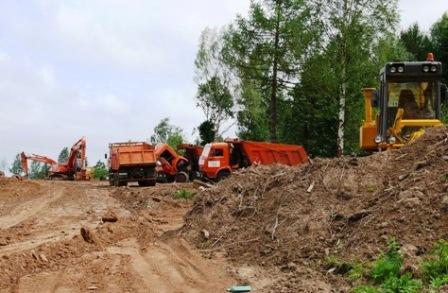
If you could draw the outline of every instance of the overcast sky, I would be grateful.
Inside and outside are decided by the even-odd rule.
[[[165,117],[170,117],[172,123],[182,127],[186,137],[192,138],[192,131],[204,118],[200,110],[195,108],[194,60],[200,33],[207,26],[213,27],[225,25],[232,21],[237,13],[246,13],[250,1],[238,0],[106,0],[100,1],[0,0],[0,159],[12,163],[15,154],[22,151],[56,157],[64,146],[70,146],[84,134],[88,139],[88,157],[91,164],[102,158],[109,142],[148,139],[156,123]],[[417,21],[425,30],[448,9],[448,0],[400,0],[402,28]]]

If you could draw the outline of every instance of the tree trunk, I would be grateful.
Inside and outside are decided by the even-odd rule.
[[[344,141],[345,119],[346,97],[346,87],[347,87],[345,79],[346,73],[346,68],[344,63],[343,65],[341,75],[342,75],[343,81],[340,86],[339,101],[338,125],[337,146],[337,153],[338,157],[342,156],[343,155],[344,147]]]
[[[276,4],[278,5],[276,7],[277,15],[275,31],[274,47],[273,58],[273,69],[271,84],[270,111],[270,138],[271,142],[277,142],[277,100],[278,82],[277,78],[278,72],[278,56],[279,38],[280,16],[280,0],[277,0]]]
[[[348,5],[347,0],[344,0],[344,8],[343,14],[344,22],[340,33],[342,38],[341,45],[341,62],[340,67],[341,71],[340,74],[339,103],[338,123],[337,144],[337,156],[339,157],[343,155],[344,149],[344,141],[345,119],[346,100],[347,84],[347,50],[346,29],[348,13]]]

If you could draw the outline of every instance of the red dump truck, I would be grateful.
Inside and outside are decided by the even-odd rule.
[[[303,146],[297,145],[278,144],[263,142],[233,140],[227,140],[224,142],[218,142],[206,144],[199,160],[200,171],[204,177],[209,179],[220,180],[229,176],[233,170],[259,164],[264,165],[277,164],[281,164],[293,166],[308,163],[309,159],[307,154]]]
[[[188,182],[188,160],[184,157],[177,153],[170,145],[166,144],[158,144],[155,148],[155,152],[157,160],[157,167],[156,169],[158,177],[159,182]]]
[[[154,186],[156,183],[156,161],[157,163],[154,147],[151,145],[144,142],[127,142],[125,143],[113,143],[109,144],[109,157],[108,161],[109,173],[109,181],[111,186],[126,186],[130,182],[137,182],[141,186]]]
[[[178,149],[184,153],[184,157],[188,160],[188,170],[189,180],[193,180],[197,178],[201,178],[201,175],[199,167],[199,159],[202,153],[203,149],[203,147],[199,145],[189,144],[182,144],[178,146]]]

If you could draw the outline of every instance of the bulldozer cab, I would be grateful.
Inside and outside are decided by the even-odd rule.
[[[398,147],[414,140],[423,134],[425,127],[437,126],[443,124],[440,120],[441,112],[442,88],[442,64],[433,60],[430,54],[428,60],[423,62],[398,62],[388,63],[380,72],[380,85],[378,90],[370,89],[364,89],[365,107],[365,119],[360,132],[360,145],[363,150],[377,150]],[[376,117],[372,117],[373,106],[377,106]]]

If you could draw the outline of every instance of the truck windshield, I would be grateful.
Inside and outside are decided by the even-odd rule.
[[[208,157],[209,153],[211,149],[211,144],[206,144],[204,147],[203,151],[202,152],[201,157]]]
[[[435,108],[436,110],[436,82],[432,81],[418,81],[414,82],[388,82],[388,112],[390,116],[388,120],[389,127],[395,120],[398,109],[403,109],[403,114],[402,119],[434,119],[436,115]]]
[[[203,149],[202,153],[199,158],[199,165],[204,165],[205,161],[209,154],[211,148],[211,144],[206,144]]]

